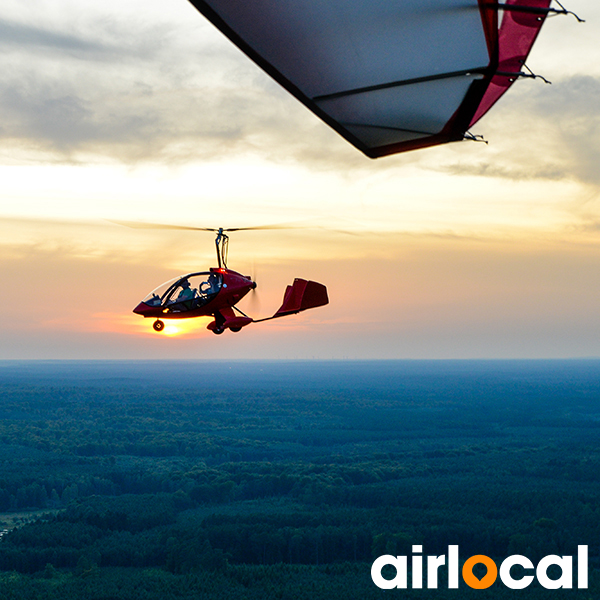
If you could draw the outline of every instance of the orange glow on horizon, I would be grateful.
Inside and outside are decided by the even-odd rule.
[[[196,334],[202,329],[203,324],[196,319],[191,319],[187,320],[165,320],[165,328],[158,335],[165,335],[169,337],[180,337],[191,333]],[[154,330],[150,330],[155,334]]]
[[[182,319],[166,319],[163,321],[165,325],[164,329],[160,332],[156,332],[152,326],[154,319],[146,318],[148,319],[138,320],[134,331],[128,331],[135,335],[149,335],[158,337],[163,336],[171,338],[175,337],[192,336],[196,337],[201,336],[203,337],[209,333],[205,328],[207,324],[211,319],[207,317],[198,317],[200,318]]]
[[[112,333],[118,333],[137,336],[150,336],[155,337],[166,336],[170,338],[190,335],[203,337],[210,333],[205,327],[211,318],[205,317],[186,319],[164,319],[165,327],[162,332],[156,332],[152,326],[154,319],[150,318],[142,318],[136,315],[127,315],[111,313],[95,313],[91,322],[87,322],[85,327],[88,331]],[[77,323],[77,329],[83,329],[82,324]]]

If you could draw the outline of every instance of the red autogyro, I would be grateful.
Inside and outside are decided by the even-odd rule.
[[[120,223],[136,227],[156,227],[213,231],[217,233],[215,242],[217,255],[218,267],[203,271],[186,274],[164,283],[149,294],[136,306],[133,312],[147,318],[156,318],[152,328],[159,332],[164,329],[164,319],[183,319],[210,316],[214,318],[206,327],[216,334],[221,334],[227,329],[238,332],[247,325],[297,313],[304,310],[329,304],[326,287],[317,282],[296,278],[292,285],[287,286],[281,307],[270,317],[255,320],[243,312],[235,305],[258,285],[249,277],[227,268],[228,237],[225,232],[252,229],[263,229],[272,227],[219,229],[197,228],[181,226],[165,226],[125,223]]]

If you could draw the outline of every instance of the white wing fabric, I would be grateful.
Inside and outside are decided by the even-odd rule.
[[[190,0],[192,4],[252,59],[306,106],[370,158],[463,139],[466,131],[496,102],[517,77],[545,19],[551,0],[507,0],[503,3],[480,0]]]

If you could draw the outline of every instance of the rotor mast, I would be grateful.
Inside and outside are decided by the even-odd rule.
[[[229,237],[224,232],[223,228],[219,228],[217,231],[217,235],[215,241],[216,250],[218,265],[219,269],[223,268],[227,268],[227,264],[228,245]]]

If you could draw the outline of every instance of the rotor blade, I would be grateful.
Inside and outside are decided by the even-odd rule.
[[[295,229],[303,229],[307,227],[301,225],[287,224],[273,224],[271,225],[255,226],[251,227],[229,228],[223,228],[224,233],[225,232],[245,231],[249,230],[272,230]]]
[[[219,231],[226,232],[231,232],[261,230],[280,230],[321,229],[328,231],[353,235],[358,235],[354,232],[346,230],[331,229],[324,226],[288,223],[272,224],[268,225],[244,227],[230,228],[214,228],[198,227],[182,225],[153,223],[109,219],[109,222],[132,228],[143,229],[161,229],[180,230],[205,231],[218,233]]]
[[[187,230],[218,232],[220,230],[213,228],[207,228],[187,226],[167,224],[158,224],[133,221],[111,220],[111,222],[131,228],[146,229],[164,229]]]
[[[305,228],[302,226],[287,224],[278,224],[258,226],[233,228],[213,228],[197,227],[181,225],[151,223],[135,221],[111,220],[111,222],[128,227],[142,229],[165,229],[188,230],[218,232],[220,231],[229,232],[253,230],[286,229],[294,229]]]

